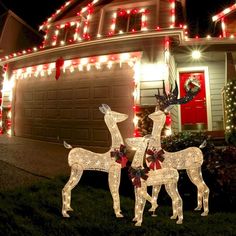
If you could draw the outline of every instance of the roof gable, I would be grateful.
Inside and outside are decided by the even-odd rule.
[[[50,16],[39,28],[39,30],[46,30],[46,29],[49,25],[55,21],[60,17],[62,16],[77,3],[79,3],[79,5],[80,11],[76,12],[77,15],[87,12],[90,8],[102,0],[86,0],[82,1],[76,0],[70,0],[68,1],[58,9],[57,9],[55,13]]]
[[[230,6],[231,7],[225,8],[225,9],[214,16],[212,18],[213,22],[216,22],[220,20],[224,17],[230,14],[231,14],[236,11],[236,3]]]

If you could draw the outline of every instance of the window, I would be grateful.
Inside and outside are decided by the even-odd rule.
[[[57,38],[57,44],[60,44],[60,42],[73,42],[75,40],[74,36],[76,32],[76,24],[70,25],[71,24],[66,24],[65,26],[59,29],[59,32]]]
[[[130,32],[140,31],[142,27],[142,15],[143,13],[136,9],[132,10],[130,10],[118,9],[117,13],[115,29],[115,33]]]

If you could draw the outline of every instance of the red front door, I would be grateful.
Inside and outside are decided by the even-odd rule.
[[[194,99],[187,103],[181,105],[181,122],[182,130],[198,130],[207,129],[207,119],[206,102],[206,98],[205,81],[204,72],[183,72],[185,73],[180,73],[180,97],[182,97],[186,95],[186,91],[190,89],[193,90],[199,90],[198,94],[194,97]]]

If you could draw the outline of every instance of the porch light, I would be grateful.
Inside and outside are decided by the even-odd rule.
[[[196,50],[192,51],[192,58],[195,60],[197,60],[201,58],[201,52],[199,50]]]

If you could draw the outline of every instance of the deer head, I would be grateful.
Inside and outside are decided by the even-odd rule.
[[[121,122],[127,119],[128,117],[128,115],[121,113],[110,110],[112,109],[106,104],[102,104],[99,108],[100,111],[104,114],[105,114],[105,119],[109,120],[113,119],[116,123]]]
[[[171,84],[171,87],[170,92],[168,95],[165,90],[165,84],[163,80],[163,86],[164,90],[163,95],[160,95],[160,93],[158,89],[158,94],[156,95],[155,96],[157,100],[159,108],[162,111],[168,111],[168,108],[172,105],[180,104],[184,104],[188,102],[194,98],[197,94],[199,92],[194,92],[191,90],[188,91],[184,97],[180,98],[178,98],[178,86],[176,80],[175,82],[175,86],[174,90]]]

